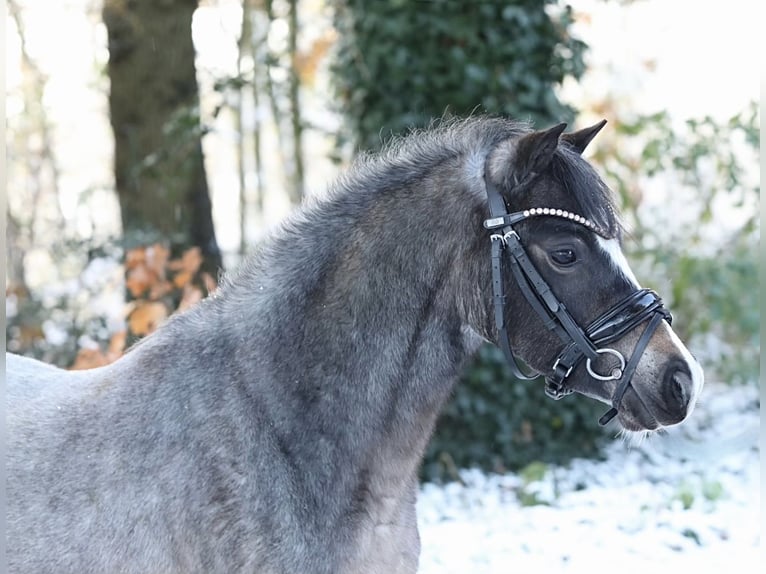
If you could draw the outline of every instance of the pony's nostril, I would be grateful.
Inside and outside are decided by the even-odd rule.
[[[680,421],[687,414],[687,410],[691,394],[692,383],[691,374],[688,367],[685,363],[672,365],[665,372],[663,392],[667,412],[676,414]]]
[[[679,405],[684,405],[688,403],[688,400],[684,386],[684,383],[680,380],[682,377],[680,373],[676,373],[673,377],[671,384],[671,390],[673,397]]]

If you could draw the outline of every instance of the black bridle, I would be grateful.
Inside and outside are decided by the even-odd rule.
[[[577,365],[585,358],[587,371],[593,378],[603,381],[619,381],[611,400],[613,407],[598,420],[604,426],[616,416],[622,399],[629,386],[639,361],[653,334],[663,319],[670,323],[672,319],[659,296],[649,289],[638,289],[596,319],[585,329],[581,328],[536,269],[527,254],[513,225],[530,217],[549,216],[569,219],[606,238],[607,234],[591,221],[579,215],[561,209],[549,208],[537,208],[509,213],[504,200],[484,170],[490,216],[484,223],[484,227],[491,231],[492,277],[495,320],[499,336],[499,344],[515,376],[523,380],[534,380],[539,374],[526,375],[520,368],[512,349],[504,317],[505,297],[503,274],[503,252],[507,254],[512,274],[523,295],[546,326],[560,338],[564,345],[553,365],[551,374],[546,377],[545,393],[556,401],[574,392],[567,386],[567,379]],[[628,362],[619,351],[605,346],[617,340],[648,320]],[[617,357],[620,364],[605,375],[595,372],[593,363],[604,353]],[[532,179],[517,184],[517,188],[530,184]]]

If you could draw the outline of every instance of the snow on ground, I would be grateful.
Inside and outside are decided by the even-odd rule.
[[[489,475],[473,470],[462,473],[464,484],[423,485],[417,505],[422,547],[420,573],[425,574],[476,574],[537,571],[592,574],[596,572],[644,573],[754,571],[760,560],[760,466],[758,438],[761,427],[757,388],[707,385],[695,412],[687,422],[662,434],[653,434],[637,446],[617,438],[607,449],[607,461],[577,460],[564,467],[548,467],[542,479],[530,482],[517,474]],[[546,504],[521,506],[519,494],[532,495]]]

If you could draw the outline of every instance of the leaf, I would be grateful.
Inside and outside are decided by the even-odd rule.
[[[170,252],[168,248],[159,243],[143,248],[137,248],[129,251],[126,256],[126,286],[133,297],[138,298],[151,289],[149,299],[158,299],[168,292],[172,287],[168,285],[164,285],[166,273],[166,267]]]
[[[137,264],[127,272],[126,286],[134,298],[137,298],[144,294],[150,286],[153,279],[143,261]]]
[[[168,311],[164,304],[157,302],[138,302],[128,317],[128,323],[130,330],[134,335],[141,336],[146,335],[154,331],[168,316]]]
[[[302,84],[310,86],[314,84],[317,70],[330,49],[336,41],[337,34],[333,29],[314,40],[308,50],[296,53],[294,62],[295,68]]]
[[[106,365],[110,362],[104,353],[100,349],[84,348],[79,350],[73,364],[69,370],[83,370],[90,369]]]
[[[127,337],[127,333],[124,329],[113,334],[110,339],[108,348],[107,355],[115,360],[124,353]]]
[[[194,305],[203,299],[204,297],[202,290],[189,283],[187,283],[184,287],[183,295],[177,310],[180,312]]]
[[[125,256],[125,265],[126,269],[132,269],[145,262],[146,258],[145,248],[141,247],[128,250]]]
[[[199,247],[192,247],[184,252],[181,258],[170,261],[167,267],[173,271],[186,271],[193,275],[198,271],[202,263],[203,259],[201,251]]]
[[[173,279],[173,284],[178,288],[183,288],[187,286],[190,282],[193,277],[192,273],[188,271],[182,271],[176,275]]]
[[[173,284],[166,280],[164,280],[153,284],[147,296],[149,300],[157,301],[169,293],[173,290]]]
[[[145,253],[145,263],[148,270],[150,272],[155,276],[157,280],[161,280],[165,278],[166,268],[170,254],[169,248],[159,243],[153,245],[146,248]]]
[[[216,280],[207,272],[202,272],[201,277],[207,293],[211,293],[216,290],[217,286]]]
[[[109,341],[108,349],[105,352],[97,348],[83,348],[78,351],[74,362],[68,370],[81,370],[90,369],[106,365],[112,363],[122,356],[125,348],[127,336],[127,332],[123,330],[113,334]]]

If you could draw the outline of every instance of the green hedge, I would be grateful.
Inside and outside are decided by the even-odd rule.
[[[458,468],[477,467],[492,471],[518,470],[535,461],[563,464],[574,457],[593,457],[599,455],[600,447],[608,435],[596,422],[606,409],[605,405],[578,395],[572,395],[556,402],[545,396],[543,379],[532,381],[518,381],[511,375],[501,351],[492,345],[482,347],[474,361],[465,372],[455,391],[454,396],[439,420],[435,434],[429,446],[421,473],[424,479],[433,480],[456,479]]]
[[[405,0],[332,0],[335,26],[339,34],[331,70],[338,104],[345,121],[340,143],[352,142],[358,150],[376,149],[392,134],[402,133],[411,127],[422,127],[446,113],[462,116],[475,112],[507,115],[545,125],[571,120],[575,112],[557,98],[556,89],[567,77],[579,78],[584,70],[583,54],[586,45],[568,32],[574,16],[569,6],[556,0],[509,0],[490,2],[463,2],[448,0],[421,2]]]

